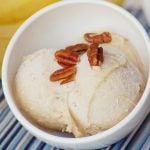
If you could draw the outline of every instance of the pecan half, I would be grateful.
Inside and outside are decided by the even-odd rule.
[[[59,50],[55,53],[55,57],[58,63],[59,64],[64,67],[74,66],[75,65],[80,61],[79,55],[71,51],[64,50],[62,49],[63,50]]]
[[[73,45],[66,47],[67,52],[68,51],[71,51],[76,53],[80,55],[81,54],[82,54],[87,51],[87,50],[89,46],[88,44],[82,43],[78,43],[80,44]]]
[[[91,44],[88,49],[87,52],[88,60],[90,64],[90,66],[99,66],[103,63],[104,59],[103,54],[103,48],[102,47],[98,47],[98,44]]]
[[[108,43],[112,41],[112,38],[111,33],[107,32],[104,32],[100,34],[90,33],[88,33],[84,34],[84,39],[89,42],[91,43],[98,44],[104,43]]]
[[[77,68],[74,66],[70,67],[68,67],[61,69],[60,69],[56,71],[51,74],[50,79],[52,81],[57,81],[65,79],[64,82],[60,83],[62,84],[68,81],[69,83],[69,79],[71,82],[71,77],[69,76],[72,76],[76,74]]]
[[[98,66],[100,66],[104,61],[103,48],[102,47],[98,47],[97,58],[98,62]]]
[[[69,76],[65,79],[60,82],[61,85],[64,84],[74,81],[75,75],[76,74],[73,74]]]

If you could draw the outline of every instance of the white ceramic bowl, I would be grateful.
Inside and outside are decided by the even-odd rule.
[[[11,40],[7,49],[3,64],[2,73],[2,82],[5,95],[9,106],[16,117],[25,128],[34,135],[40,139],[52,145],[57,146],[61,148],[72,149],[91,149],[103,147],[111,144],[121,139],[122,138],[135,128],[137,124],[141,121],[149,110],[150,104],[148,97],[150,90],[150,48],[148,36],[142,27],[137,20],[124,10],[114,5],[101,1],[83,1],[79,1],[63,2],[57,3],[53,5],[47,7],[41,10],[31,17],[20,27]],[[130,39],[137,49],[146,70],[147,76],[147,83],[146,88],[139,102],[132,112],[123,120],[112,128],[107,130],[102,133],[97,134],[92,136],[81,138],[74,138],[64,137],[65,135],[60,132],[47,132],[39,128],[33,124],[22,114],[18,108],[15,102],[15,98],[13,93],[14,83],[13,83],[17,69],[20,64],[22,57],[31,53],[38,49],[47,47],[49,48],[53,47],[60,48],[64,47],[79,40],[82,35],[87,32],[98,31],[100,30],[112,31],[122,35]]]

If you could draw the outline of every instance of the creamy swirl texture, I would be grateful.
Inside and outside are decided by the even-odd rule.
[[[36,123],[43,127],[56,130],[66,131],[73,134],[77,137],[82,136],[92,135],[94,134],[112,127],[123,119],[135,106],[140,98],[145,86],[145,81],[144,74],[141,73],[142,67],[141,61],[136,53],[136,51],[130,42],[126,39],[116,34],[112,33],[112,42],[108,44],[102,44],[104,51],[104,61],[101,66],[91,67],[89,64],[86,54],[81,55],[81,61],[78,65],[76,76],[74,81],[67,84],[61,85],[57,82],[53,82],[49,81],[49,75],[61,67],[56,62],[54,58],[55,49],[43,49],[25,57],[20,66],[16,75],[15,84],[15,91],[18,105],[25,114],[25,115]]]

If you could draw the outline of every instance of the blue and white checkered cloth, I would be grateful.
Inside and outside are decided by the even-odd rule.
[[[56,148],[49,145],[39,140],[28,132],[16,119],[13,115],[7,104],[3,93],[1,81],[0,82],[0,150],[59,150],[59,148]],[[150,150],[150,112],[142,124],[138,125],[136,129],[126,137],[125,138],[110,146],[106,148],[100,149],[101,150]],[[141,9],[136,10],[131,8],[126,9],[130,12],[140,21],[147,31],[150,36],[150,27],[147,23],[143,13]]]

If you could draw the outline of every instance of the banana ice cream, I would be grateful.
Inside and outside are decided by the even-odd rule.
[[[42,49],[37,51],[30,55],[25,56],[17,72],[15,80],[15,92],[18,105],[24,114],[32,121],[44,128],[68,132],[73,134],[77,137],[92,135],[110,128],[117,124],[129,114],[136,105],[142,95],[145,85],[145,81],[142,64],[137,54],[135,49],[130,42],[130,41],[123,37],[114,33],[111,33],[111,42],[109,38],[105,38],[106,35],[103,36],[104,40],[93,40],[89,42],[102,42],[97,46],[103,48],[103,51],[101,51],[100,62],[95,61],[99,55],[95,55],[96,50],[90,56],[84,52],[80,50],[81,55],[79,59],[75,53],[69,52],[64,55],[64,50],[59,56],[55,49]],[[60,56],[64,58],[68,58],[68,61],[61,61]],[[87,44],[82,45],[82,50],[86,50]],[[66,65],[71,65],[71,67],[66,67]],[[65,69],[60,69],[62,65]],[[58,81],[64,79],[61,83]],[[59,57],[58,61],[55,60]],[[90,64],[96,64],[93,66]]]

